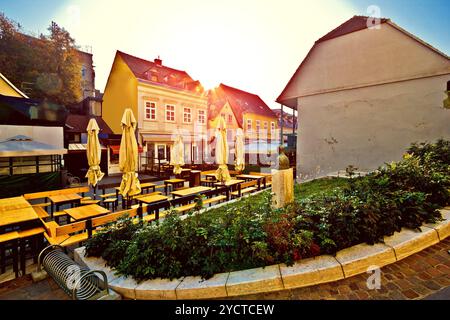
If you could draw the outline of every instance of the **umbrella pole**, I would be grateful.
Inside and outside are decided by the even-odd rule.
[[[96,184],[93,188],[94,191],[93,196],[93,200],[96,200],[96,191],[97,187]]]

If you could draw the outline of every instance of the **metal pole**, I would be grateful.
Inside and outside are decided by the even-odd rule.
[[[283,135],[283,104],[281,104],[280,122],[280,144],[282,145],[284,144]]]

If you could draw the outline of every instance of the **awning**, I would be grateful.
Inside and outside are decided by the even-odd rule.
[[[32,156],[55,155],[62,155],[67,153],[67,149],[59,148],[52,145],[34,141],[30,137],[22,135],[18,135],[0,142],[0,157],[25,157]]]
[[[120,145],[110,145],[109,148],[110,146],[113,155],[119,155],[120,151]],[[142,153],[143,151],[143,147],[139,145],[138,146],[138,153]]]
[[[73,143],[68,145],[68,151],[69,153],[78,152],[85,152],[87,147],[87,144],[75,143]],[[107,150],[107,148],[102,145],[101,146],[101,150]]]

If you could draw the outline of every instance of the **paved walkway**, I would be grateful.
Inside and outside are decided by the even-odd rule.
[[[309,287],[263,294],[259,294],[240,297],[234,299],[278,299],[289,300],[326,299],[356,299],[360,300],[375,299],[392,299],[396,300],[413,299],[450,299],[450,255],[448,251],[450,247],[450,237],[440,243],[391,265],[386,266],[381,269],[381,288],[377,290],[368,290],[366,284],[368,273],[330,283]],[[29,275],[24,277],[0,284],[0,299],[28,299],[39,300],[52,299],[61,300],[68,299],[67,295],[59,288],[53,280],[49,279],[33,284]]]

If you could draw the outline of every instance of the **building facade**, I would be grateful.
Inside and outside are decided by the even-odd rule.
[[[102,117],[116,135],[121,133],[120,121],[125,108],[131,108],[137,120],[138,125],[137,129],[138,143],[142,146],[141,165],[156,161],[170,162],[170,151],[177,135],[181,133],[185,146],[185,163],[201,163],[206,140],[207,118],[207,97],[202,86],[199,81],[194,81],[186,72],[164,66],[160,58],[150,61],[139,58],[117,51],[104,93]]]
[[[377,25],[371,27],[367,17],[355,16],[317,41],[299,67],[277,100],[281,104],[297,110],[300,121],[297,130],[297,171],[299,180],[317,177],[354,165],[362,171],[373,170],[384,163],[400,159],[406,148],[414,141],[433,141],[439,138],[450,138],[450,109],[445,108],[446,91],[450,80],[450,60],[448,56],[386,19],[381,19]]]
[[[228,132],[228,141],[230,146],[234,146],[235,135],[237,128],[241,128],[244,132],[246,151],[247,155],[275,154],[276,150],[276,146],[279,140],[278,122],[277,117],[259,96],[245,91],[228,86],[221,83],[218,87],[210,91],[208,95],[209,113],[208,125],[211,133],[216,128],[219,117],[224,118]],[[251,163],[259,159],[256,157],[249,156],[248,161]]]

